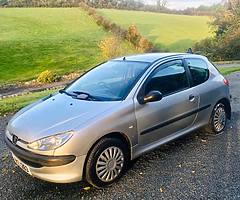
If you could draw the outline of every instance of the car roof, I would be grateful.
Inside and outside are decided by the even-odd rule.
[[[146,54],[129,55],[130,56],[121,57],[113,59],[114,60],[124,60],[129,61],[146,62],[153,63],[158,60],[169,57],[176,56],[185,55],[189,55],[186,53],[144,53]]]

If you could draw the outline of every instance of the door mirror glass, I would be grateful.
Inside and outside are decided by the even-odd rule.
[[[161,92],[157,91],[150,91],[148,94],[143,97],[139,99],[139,103],[142,104],[147,104],[145,103],[160,101],[162,98],[163,97]]]

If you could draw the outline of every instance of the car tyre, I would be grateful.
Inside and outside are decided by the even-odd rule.
[[[86,163],[85,174],[86,181],[95,187],[100,188],[108,186],[119,179],[123,175],[127,168],[127,165],[129,158],[128,146],[122,140],[115,138],[103,138],[94,146],[89,155]]]
[[[227,120],[227,113],[225,105],[221,103],[217,103],[219,104],[215,105],[214,109],[213,109],[209,123],[205,128],[205,131],[212,134],[218,134],[224,132],[226,126]]]

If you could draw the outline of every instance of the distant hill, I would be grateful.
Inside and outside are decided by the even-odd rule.
[[[182,52],[194,45],[194,43],[212,35],[209,29],[208,24],[210,18],[205,16],[189,16],[183,15],[165,14],[148,12],[138,11],[132,11],[109,9],[98,9],[98,12],[105,16],[114,22],[126,28],[132,24],[136,25],[142,35],[146,37],[151,41],[158,47],[164,50],[179,52]]]

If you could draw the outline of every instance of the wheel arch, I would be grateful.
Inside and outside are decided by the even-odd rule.
[[[219,100],[216,105],[219,103],[221,103],[226,107],[227,117],[230,121],[231,117],[231,107],[230,100],[226,98],[223,98]]]
[[[98,142],[104,138],[115,138],[119,139],[125,143],[127,145],[128,149],[128,158],[130,161],[132,157],[131,146],[131,142],[127,135],[123,133],[119,132],[112,132],[110,133],[109,133],[101,137],[97,140],[96,140],[88,151],[87,154],[86,158],[84,162],[83,173],[83,179],[85,179],[86,171],[86,164],[90,154],[94,147]]]

